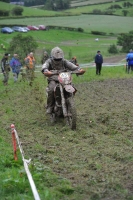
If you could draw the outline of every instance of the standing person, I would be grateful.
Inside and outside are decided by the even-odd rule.
[[[14,82],[17,82],[20,71],[20,70],[22,66],[19,60],[18,56],[19,55],[15,53],[13,57],[10,61],[10,65],[12,69],[13,76],[14,80]]]
[[[127,55],[126,58],[126,60],[128,64],[127,68],[128,66],[127,71],[129,74],[130,68],[132,72],[133,70],[133,50],[131,49]]]
[[[52,49],[51,53],[51,57],[43,64],[42,68],[42,72],[47,78],[48,76],[48,92],[47,105],[47,109],[46,113],[49,114],[51,114],[53,110],[54,106],[54,89],[58,81],[58,75],[54,75],[52,74],[52,70],[63,70],[61,71],[69,70],[71,71],[78,70],[80,73],[81,74],[85,73],[85,70],[79,68],[81,67],[77,66],[69,61],[65,59],[64,60],[64,55],[63,50],[58,47],[56,47]]]
[[[45,62],[49,57],[48,53],[46,52],[48,51],[44,51],[43,56],[41,62],[43,65]]]
[[[1,61],[1,66],[2,72],[4,77],[3,82],[4,85],[8,85],[9,74],[10,70],[9,62],[8,58],[9,60],[9,55],[10,54],[6,53],[5,54]]]
[[[97,51],[97,53],[95,57],[96,69],[96,75],[100,75],[101,73],[102,66],[103,60],[103,56],[102,56],[100,51]]]
[[[73,57],[72,58],[70,61],[72,63],[76,65],[76,66],[80,66],[79,65],[77,61],[77,58],[75,56]]]
[[[34,70],[35,72],[35,59],[33,55],[33,52],[29,52],[31,53],[26,57],[28,58],[25,58],[26,71],[28,82],[29,80],[29,85],[32,86],[33,81],[35,77]]]

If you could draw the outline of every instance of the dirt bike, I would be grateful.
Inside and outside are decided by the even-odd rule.
[[[76,124],[77,116],[76,109],[74,101],[74,96],[77,90],[76,89],[72,84],[72,78],[71,74],[77,74],[78,76],[78,71],[61,72],[56,71],[52,73],[54,74],[52,75],[56,74],[57,75],[58,73],[58,81],[55,87],[54,91],[55,103],[53,111],[50,115],[51,121],[51,122],[55,122],[57,118],[62,116],[66,120],[66,124],[69,125],[72,130],[75,130],[76,128]]]

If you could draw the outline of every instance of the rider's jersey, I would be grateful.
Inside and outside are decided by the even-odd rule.
[[[43,72],[54,70],[63,70],[61,71],[65,70],[64,71],[66,70],[71,71],[80,70],[80,67],[75,65],[75,64],[72,63],[65,59],[64,59],[60,61],[54,61],[54,60],[50,58],[43,64],[42,68]],[[54,75],[50,77],[49,76],[48,80],[56,80],[57,82],[58,78],[58,75]]]

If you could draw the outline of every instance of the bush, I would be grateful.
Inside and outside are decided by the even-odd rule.
[[[5,10],[0,10],[0,16],[9,16],[9,11]]]
[[[113,44],[114,45],[110,45],[109,49],[108,47],[108,52],[112,54],[114,54],[118,53],[118,51],[117,46]]]
[[[95,14],[101,14],[103,12],[99,9],[94,9],[93,12]]]
[[[106,35],[106,33],[105,32],[95,31],[91,31],[92,34],[97,35]]]
[[[17,16],[22,15],[23,9],[22,7],[18,6],[17,6],[13,8],[11,12],[13,16],[14,15]]]
[[[79,31],[77,32],[84,32],[84,29],[80,28],[76,29]]]
[[[111,10],[107,10],[102,13],[105,15],[113,15],[113,12],[115,11]]]
[[[120,5],[116,4],[115,5],[111,5],[108,9],[122,9],[122,7]]]

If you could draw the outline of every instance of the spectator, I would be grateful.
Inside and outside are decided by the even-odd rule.
[[[126,58],[126,60],[128,64],[127,69],[127,71],[129,74],[130,68],[132,72],[133,70],[133,50],[131,49],[127,55]]]
[[[97,51],[97,53],[95,57],[96,69],[96,75],[100,75],[101,73],[102,66],[103,60],[103,56],[102,56],[100,51]]]
[[[9,74],[10,70],[9,61],[8,59],[10,54],[6,53],[5,54],[1,61],[1,66],[2,72],[4,77],[3,82],[4,85],[8,85]]]
[[[75,56],[73,57],[72,58],[70,61],[72,63],[76,65],[76,66],[80,66],[79,65]]]
[[[18,55],[19,54],[14,54],[13,58],[10,60],[10,65],[12,69],[14,80],[14,82],[17,82],[20,71],[20,70],[22,66],[19,60]]]
[[[48,51],[44,51],[43,56],[41,62],[43,65],[45,62],[49,57],[48,53],[46,52]]]
[[[29,82],[29,85],[32,86],[33,81],[35,77],[34,70],[35,72],[35,59],[33,55],[33,52],[29,52],[31,53],[26,57],[28,58],[25,58],[26,72],[27,78]]]
[[[21,72],[22,80],[23,81],[25,82],[26,78],[26,67],[25,64],[23,68],[21,68]],[[24,59],[24,63],[25,63],[27,58],[29,55],[30,54],[26,54],[26,57]]]

